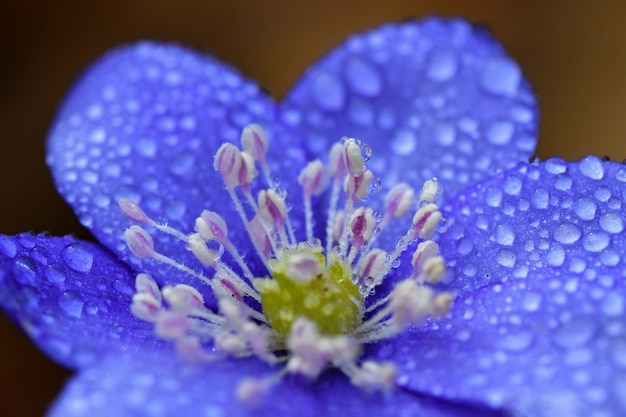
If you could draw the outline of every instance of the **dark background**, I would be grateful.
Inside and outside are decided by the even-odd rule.
[[[44,140],[55,111],[65,92],[84,67],[110,47],[144,38],[174,41],[212,51],[219,57],[232,63],[280,98],[308,64],[351,33],[374,27],[384,22],[429,15],[462,16],[489,26],[519,62],[536,90],[541,108],[540,142],[537,153],[542,159],[556,154],[572,161],[592,152],[620,160],[626,157],[626,34],[626,3],[622,0],[527,1],[511,4],[497,0],[369,1],[308,0],[304,1],[116,0],[97,2],[24,0],[11,2],[0,1],[0,232],[10,234],[26,230],[50,231],[54,234],[76,233],[87,236],[55,190],[44,163]],[[4,318],[0,317],[0,415],[41,416],[69,374],[37,352],[25,336]]]

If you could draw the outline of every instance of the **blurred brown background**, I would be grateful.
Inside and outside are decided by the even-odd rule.
[[[541,106],[541,136],[537,153],[542,159],[556,154],[572,160],[590,153],[609,156],[619,160],[626,158],[626,42],[626,3],[622,0],[527,1],[514,3],[495,0],[348,1],[318,0],[295,1],[129,0],[110,0],[105,2],[51,1],[0,1],[0,212],[0,232],[11,234],[25,230],[50,231],[55,234],[74,233],[87,236],[55,191],[44,163],[44,139],[56,107],[67,89],[88,63],[113,46],[143,38],[169,40],[213,51],[219,57],[232,63],[280,98],[308,64],[351,33],[374,27],[384,22],[435,14],[446,16],[460,15],[488,25],[520,63],[536,90]],[[41,416],[69,374],[39,354],[26,338],[5,319],[0,317],[0,416]]]

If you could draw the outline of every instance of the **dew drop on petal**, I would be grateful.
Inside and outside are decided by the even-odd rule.
[[[438,50],[434,50],[429,54],[426,72],[428,77],[433,81],[438,82],[444,82],[454,77],[457,71],[457,65],[458,65],[456,57],[453,51],[440,49]]]
[[[533,334],[528,331],[521,331],[517,332],[503,335],[497,338],[496,346],[501,349],[514,352],[519,352],[525,350],[529,347],[533,340]]]
[[[0,236],[0,253],[9,258],[13,258],[17,255],[17,250],[15,244],[12,239],[7,236]]]
[[[492,123],[488,128],[487,131],[487,137],[490,142],[495,145],[504,145],[508,143],[512,137],[514,132],[514,125],[510,121],[503,120]]]
[[[63,248],[61,255],[67,266],[75,271],[84,273],[90,271],[93,264],[93,254],[82,245],[78,243],[71,243]]]
[[[624,311],[624,300],[623,295],[618,292],[610,292],[605,296],[603,301],[601,305],[602,312],[607,316],[612,317],[618,317],[622,315]]]
[[[600,252],[608,246],[610,242],[610,237],[606,233],[599,231],[594,231],[586,234],[583,238],[583,245],[584,249],[590,252]]]
[[[484,90],[490,93],[497,95],[509,96],[513,95],[517,92],[521,79],[521,71],[517,64],[512,60],[505,57],[499,57],[488,61],[481,75],[481,84]]]
[[[590,341],[595,331],[595,325],[593,321],[586,317],[579,317],[563,324],[552,333],[552,338],[555,343],[561,347],[568,349],[585,346]]]
[[[37,277],[36,267],[34,263],[31,259],[25,258],[17,258],[12,271],[16,280],[19,284],[26,285],[32,285],[35,281]]]
[[[49,282],[57,284],[64,282],[66,278],[65,274],[64,269],[61,265],[57,264],[51,264],[46,268],[45,275]]]
[[[527,292],[524,296],[522,300],[522,306],[526,311],[531,312],[537,311],[540,308],[542,300],[542,294],[535,292]]]
[[[568,245],[576,242],[581,238],[582,233],[579,227],[571,223],[562,223],[556,227],[554,231],[554,238],[557,242]]]
[[[623,230],[623,222],[621,218],[618,214],[614,213],[606,213],[600,216],[599,222],[600,226],[604,231],[615,234],[621,233]]]
[[[598,158],[594,156],[587,156],[581,160],[578,166],[582,174],[592,179],[598,180],[603,178],[604,174],[604,170],[602,165],[602,161]]]
[[[515,266],[516,260],[516,256],[514,252],[510,250],[504,250],[504,249],[499,251],[497,255],[496,260],[500,265],[511,268],[511,267]]]
[[[591,220],[595,218],[596,211],[597,207],[596,203],[590,198],[586,197],[582,197],[573,204],[574,211],[578,217],[582,220]]]
[[[356,57],[348,60],[345,67],[345,77],[352,91],[365,97],[374,97],[380,94],[382,87],[382,79],[377,68],[368,62]]]
[[[73,317],[81,318],[84,301],[83,300],[78,293],[71,291],[66,291],[59,296],[58,301],[59,306],[64,312]]]
[[[496,232],[495,237],[498,244],[506,246],[510,246],[514,243],[516,235],[514,229],[510,225],[506,224],[499,224],[496,228]]]
[[[344,108],[346,96],[344,85],[337,75],[327,72],[320,72],[315,75],[310,87],[310,91],[312,98],[319,108],[326,111],[338,111]]]
[[[412,130],[406,129],[398,129],[392,139],[391,144],[392,151],[398,155],[407,155],[413,152],[416,146],[417,142],[415,135]]]

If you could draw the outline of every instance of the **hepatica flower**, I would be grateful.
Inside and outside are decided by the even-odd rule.
[[[380,416],[522,415],[617,416],[626,413],[626,352],[624,290],[626,167],[591,156],[570,164],[559,159],[525,162],[534,150],[537,120],[534,98],[517,65],[487,33],[460,20],[431,20],[390,25],[351,38],[308,70],[282,102],[276,105],[259,87],[219,61],[176,46],[144,43],[113,50],[90,68],[68,96],[48,139],[48,162],[60,190],[101,244],[30,234],[0,237],[0,303],[7,312],[51,358],[77,371],[49,412],[51,416],[189,415],[194,416],[319,416],[370,414]]]

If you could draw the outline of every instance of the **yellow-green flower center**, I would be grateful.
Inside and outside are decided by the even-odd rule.
[[[300,317],[304,317],[314,322],[322,334],[348,334],[360,324],[363,312],[363,299],[358,288],[351,280],[352,273],[350,266],[340,262],[339,257],[331,253],[328,264],[325,256],[318,250],[301,244],[295,249],[285,249],[277,259],[272,259],[269,264],[273,279],[255,279],[254,286],[261,294],[263,313],[274,330],[283,335],[287,335],[290,331],[294,320]],[[304,260],[310,265],[300,265]]]

